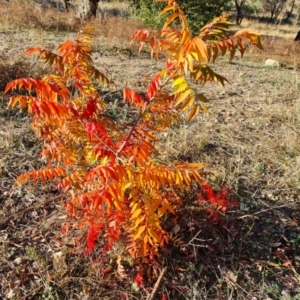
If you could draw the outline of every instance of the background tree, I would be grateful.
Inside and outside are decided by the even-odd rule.
[[[65,7],[66,11],[69,11],[71,6],[71,2],[74,5],[76,12],[77,17],[84,22],[85,21],[91,19],[92,17],[96,17],[98,6],[99,0],[72,0],[74,1],[68,0],[63,0],[64,2]]]
[[[212,1],[206,0],[179,0],[178,3],[186,15],[188,22],[189,26],[194,34],[198,34],[198,29],[210,21],[215,17],[220,15],[225,12],[230,10],[232,6],[232,0],[216,0]],[[130,2],[132,11],[140,18],[149,25],[153,27],[157,27],[163,25],[163,20],[157,16],[164,6],[164,3],[159,2],[155,2],[152,0],[129,0]]]
[[[263,0],[263,7],[265,12],[270,14],[270,17],[271,21],[276,21],[281,13],[285,7],[287,2],[287,0]]]
[[[240,25],[242,21],[244,16],[243,12],[244,4],[245,4],[247,0],[235,0],[234,3],[235,1],[236,13],[236,24]]]
[[[294,7],[295,9],[296,0],[290,0],[287,6],[290,6],[288,7],[290,8],[286,9],[285,16],[285,22],[288,22],[291,18],[293,13]]]

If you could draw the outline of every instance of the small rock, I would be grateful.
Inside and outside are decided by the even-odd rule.
[[[177,234],[181,229],[179,225],[177,224],[172,228],[172,232],[175,234]]]
[[[267,66],[274,67],[281,67],[282,65],[281,63],[275,60],[271,59],[267,59],[265,62],[266,67]]]
[[[14,261],[14,263],[16,263],[18,265],[22,263],[23,259],[21,257],[17,257]]]

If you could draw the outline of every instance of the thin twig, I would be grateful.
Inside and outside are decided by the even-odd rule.
[[[121,152],[124,148],[127,143],[131,137],[133,133],[139,122],[143,116],[150,103],[149,101],[144,107],[140,114],[133,125],[126,139],[122,145],[117,152],[117,157],[120,152],[121,154]]]
[[[126,139],[122,145],[117,152],[117,155],[121,153],[125,146],[128,142],[132,135],[135,129],[145,113],[151,103],[155,97],[155,96],[145,102],[145,105],[140,114],[133,125]],[[164,87],[173,76],[175,74],[175,70],[161,85],[160,83],[159,91]],[[157,91],[156,94],[158,93]]]
[[[164,275],[165,271],[166,273],[167,268],[164,268],[161,272],[161,273],[156,282],[150,295],[149,294],[146,300],[154,300],[159,287],[162,279]]]
[[[1,220],[0,221],[0,226],[7,223],[12,220],[19,218],[19,216],[24,214],[28,212],[44,206],[48,204],[49,204],[57,199],[62,197],[62,195],[60,195],[54,198],[50,199],[49,199],[40,203],[40,202],[30,207],[19,211]]]
[[[273,207],[266,209],[256,212],[255,212],[251,214],[244,215],[237,218],[238,219],[242,219],[256,215],[269,211],[278,209],[279,208],[290,206],[290,204],[284,204],[282,205],[281,205]]]

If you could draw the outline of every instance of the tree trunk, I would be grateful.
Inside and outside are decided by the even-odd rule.
[[[96,17],[96,16],[98,5],[99,0],[77,0],[78,5],[77,8],[77,15],[82,21],[86,21],[92,18],[92,17]]]
[[[246,1],[247,0],[243,0],[241,1],[235,0],[236,12],[236,24],[239,25],[240,25],[242,21],[244,16],[243,13],[243,7]]]
[[[296,0],[292,0],[291,7],[289,11],[286,11],[286,16],[285,21],[288,22],[292,15],[295,5]]]
[[[294,40],[295,41],[300,41],[300,32],[299,30]]]
[[[239,25],[240,25],[243,19],[243,14],[241,6],[237,5],[236,6],[236,24]]]
[[[63,0],[66,11],[69,11],[70,9],[70,0]]]

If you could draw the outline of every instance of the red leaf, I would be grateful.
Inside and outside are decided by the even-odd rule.
[[[252,263],[251,262],[249,259],[245,258],[244,258],[240,260],[240,263],[244,264],[244,265]]]
[[[285,258],[285,254],[283,252],[277,251],[276,252],[272,252],[272,255],[279,258],[283,258],[281,259]]]
[[[144,277],[142,272],[140,271],[138,271],[136,276],[134,280],[136,282],[138,286],[143,286],[144,284]]]
[[[147,90],[146,97],[149,101],[150,100],[154,97],[156,96],[154,95],[158,92],[160,85],[160,74],[158,73],[153,79],[149,86]]]
[[[287,260],[283,262],[283,266],[288,266],[292,264],[292,261],[291,260]]]
[[[91,118],[97,111],[97,103],[95,99],[91,99],[87,104],[85,109],[84,110],[82,115],[82,119],[87,119],[87,120]]]
[[[83,253],[85,257],[87,257],[89,252],[88,253],[88,249],[86,248],[85,248]]]
[[[95,124],[91,122],[87,123],[85,124],[87,125],[85,125],[89,140],[92,140],[93,133],[95,130]]]
[[[67,225],[63,225],[61,230],[62,234],[66,234],[69,230],[69,228],[72,226],[69,224],[65,224]]]
[[[99,133],[106,136],[107,134],[106,130],[98,123],[94,122],[87,122],[85,125],[85,126],[88,136],[88,137],[91,141],[94,133],[100,134]]]
[[[168,299],[168,295],[165,293],[164,293],[161,299],[162,300],[167,300]]]
[[[127,100],[128,100],[130,104],[141,105],[139,104],[143,103],[143,98],[137,93],[129,88],[124,88],[123,93],[124,101]]]
[[[89,250],[92,251],[93,251],[95,246],[95,242],[102,227],[101,224],[97,224],[99,225],[92,225],[89,230],[87,237],[87,245]]]

